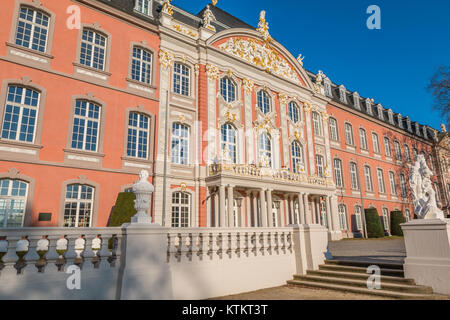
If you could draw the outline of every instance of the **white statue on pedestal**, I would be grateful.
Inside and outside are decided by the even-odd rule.
[[[131,222],[134,223],[140,223],[151,224],[153,219],[146,213],[150,208],[150,199],[151,195],[154,191],[154,187],[148,180],[149,174],[146,170],[142,170],[139,175],[140,180],[133,185],[132,190],[136,197],[135,204],[135,208],[137,212],[135,216],[132,217]]]
[[[438,207],[436,201],[436,193],[432,186],[432,183],[430,177],[434,174],[427,165],[425,158],[423,154],[419,154],[414,165],[411,170],[410,177],[410,185],[413,197],[414,211],[419,219],[444,219],[444,214]]]

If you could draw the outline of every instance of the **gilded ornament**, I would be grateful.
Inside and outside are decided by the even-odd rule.
[[[165,0],[162,5],[162,12],[167,14],[171,16],[173,15],[173,8],[174,8],[172,4],[171,3],[172,0]]]
[[[174,55],[170,52],[164,50],[160,50],[159,56],[160,62],[161,65],[166,69],[172,66],[173,61],[174,59]]]
[[[217,66],[212,66],[214,65],[207,64],[206,67],[207,75],[210,80],[215,80],[219,79],[220,75],[220,72]]]

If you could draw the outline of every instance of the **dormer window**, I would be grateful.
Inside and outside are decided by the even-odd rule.
[[[404,128],[403,125],[403,119],[401,114],[399,114],[397,115],[398,121],[398,123],[399,127],[403,129]]]
[[[356,109],[361,110],[360,103],[360,97],[358,93],[356,92],[353,93],[354,106]]]
[[[325,78],[327,79],[324,79],[324,85],[325,95],[329,97],[332,97],[331,84],[331,80],[330,82],[329,78]]]
[[[152,5],[153,1],[151,0],[136,0],[135,12],[136,11],[143,14],[144,14],[148,16],[152,16]]]
[[[407,130],[412,133],[411,121],[410,120],[408,116],[406,118],[407,126]]]
[[[415,129],[416,135],[420,136],[420,130],[419,125],[416,121],[415,124]]]
[[[424,126],[422,127],[423,131],[423,134],[424,138],[428,139],[427,128],[428,127]]]
[[[372,104],[370,99],[366,99],[365,101],[367,113],[370,115],[372,115]]]
[[[378,117],[380,120],[384,120],[383,109],[382,105],[380,104],[378,104],[377,107],[378,113]]]
[[[388,112],[388,119],[390,123],[390,124],[394,125],[394,122],[393,113],[392,109],[389,109]]]
[[[347,104],[346,93],[346,88],[342,85],[339,86],[340,102]]]

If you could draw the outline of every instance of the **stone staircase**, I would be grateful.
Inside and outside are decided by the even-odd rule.
[[[404,278],[403,264],[394,263],[388,263],[336,260],[326,260],[324,264],[319,266],[319,270],[315,271],[307,271],[307,275],[294,275],[294,279],[286,282],[290,285],[297,285],[302,286],[336,290],[361,294],[366,294],[389,298],[404,299],[441,299],[444,297],[433,294],[432,287],[419,286],[415,284],[414,280]],[[367,274],[367,267],[371,265],[378,265],[381,270],[381,289],[367,289],[367,279],[371,274]]]

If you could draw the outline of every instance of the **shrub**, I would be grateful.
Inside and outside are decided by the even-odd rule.
[[[391,235],[402,236],[403,236],[403,232],[400,225],[401,224],[406,222],[406,219],[403,214],[402,211],[392,211],[391,214],[391,222],[390,220],[391,228]]]
[[[365,215],[367,230],[367,234],[368,238],[377,238],[384,237],[385,235],[381,222],[381,221],[376,208],[368,208],[370,209],[365,209]]]
[[[122,226],[122,224],[131,222],[131,218],[136,214],[136,210],[134,208],[134,201],[136,198],[134,193],[128,192],[119,193],[114,207],[111,216],[110,221],[108,226],[113,227],[118,227]]]

